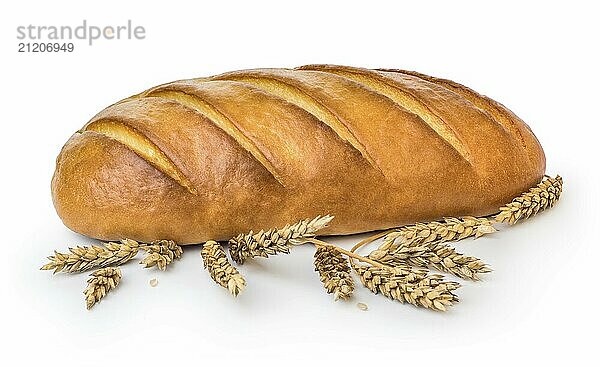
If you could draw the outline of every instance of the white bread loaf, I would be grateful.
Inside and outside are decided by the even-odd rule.
[[[53,200],[59,216],[68,227],[87,236],[107,240],[126,238],[148,241],[164,238],[186,243],[228,239],[239,233],[281,226],[301,219],[327,214],[336,216],[323,234],[347,234],[395,227],[408,223],[438,219],[444,216],[487,215],[540,181],[545,171],[545,158],[541,146],[527,125],[504,106],[459,84],[411,72],[396,70],[374,70],[328,65],[311,65],[293,69],[265,69],[238,71],[207,78],[177,81],[156,87],[105,108],[69,139],[60,153],[52,183]]]

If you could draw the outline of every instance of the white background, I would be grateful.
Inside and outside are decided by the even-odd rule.
[[[1,15],[1,69],[2,245],[1,358],[4,365],[42,362],[46,365],[198,364],[242,361],[261,364],[338,363],[347,362],[394,365],[432,364],[449,365],[496,365],[510,363],[592,363],[597,346],[599,233],[598,114],[599,95],[598,12],[590,3],[573,1],[567,3],[485,2],[338,2],[314,1],[264,3],[256,1],[239,2],[131,2],[103,0],[98,2],[28,1],[4,3]],[[325,294],[313,269],[311,247],[297,248],[292,255],[251,262],[241,268],[250,285],[237,300],[212,283],[202,267],[198,248],[188,248],[184,257],[166,272],[144,270],[134,262],[123,267],[124,282],[91,311],[85,311],[83,295],[87,274],[53,276],[38,269],[52,249],[95,242],[65,229],[51,206],[50,185],[56,155],[67,138],[99,110],[121,98],[163,82],[252,67],[292,67],[309,63],[331,63],[370,67],[405,68],[456,80],[502,102],[530,124],[546,151],[549,174],[562,174],[566,189],[557,207],[531,220],[476,241],[465,241],[457,247],[490,263],[495,271],[478,283],[467,283],[458,292],[461,302],[446,313],[437,313],[393,302],[359,287],[352,302],[335,302]],[[122,25],[129,19],[147,29],[144,41],[99,41],[91,47],[79,41],[73,54],[17,54],[17,25],[79,25],[83,19],[95,25]],[[331,240],[348,247],[359,237]],[[359,301],[369,305],[367,313],[355,307]],[[155,289],[147,284],[154,276],[160,281]]]

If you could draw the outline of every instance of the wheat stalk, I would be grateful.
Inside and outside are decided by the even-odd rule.
[[[146,268],[157,266],[161,270],[166,270],[167,266],[175,260],[181,258],[183,251],[182,247],[175,242],[170,240],[159,240],[153,242],[149,245],[142,247],[147,252],[147,256],[140,262]]]
[[[401,227],[391,232],[385,237],[379,250],[392,252],[402,246],[408,247],[412,246],[425,245],[431,243],[440,243],[454,241],[458,241],[470,237],[478,238],[484,235],[492,233],[497,231],[490,219],[484,217],[480,218],[469,216],[458,218],[444,218],[443,221],[434,221],[426,223],[418,223]]]
[[[429,243],[423,246],[408,247],[402,246],[393,252],[375,251],[369,254],[369,258],[390,266],[409,265],[428,268],[432,268],[437,270],[447,272],[464,279],[479,280],[479,274],[491,272],[491,270],[485,263],[476,257],[466,256],[456,251],[453,247],[440,243]]]
[[[426,223],[418,223],[401,227],[387,234],[380,246],[369,254],[369,258],[391,266],[402,265],[410,265],[436,269],[447,272],[462,278],[475,280],[479,279],[478,274],[492,271],[487,265],[477,258],[463,255],[459,253],[453,248],[443,244],[450,241],[458,241],[470,237],[477,238],[496,231],[491,220],[483,217],[479,218],[467,216],[459,218],[445,218],[441,221],[434,221]]]
[[[318,246],[314,256],[314,260],[315,270],[320,274],[320,279],[328,293],[333,293],[336,301],[339,299],[346,300],[350,298],[354,290],[354,282],[351,276],[348,261],[335,246]]]
[[[500,212],[493,218],[498,222],[513,224],[522,219],[526,219],[539,212],[545,210],[554,206],[559,199],[562,192],[563,182],[561,175],[558,175],[554,178],[547,176],[536,186],[519,196],[515,198],[508,204],[500,208]]]
[[[392,269],[384,267],[366,266],[352,264],[364,286],[376,294],[380,293],[393,300],[397,300],[402,303],[406,302],[418,306],[440,311],[445,311],[446,307],[458,302],[458,298],[452,291],[460,287],[459,283],[444,280],[443,276],[438,274],[429,274],[423,270],[413,269],[406,266],[397,267]]]
[[[41,267],[41,270],[54,270],[54,273],[63,272],[81,272],[90,270],[94,268],[100,268],[108,266],[116,266],[121,265],[129,261],[136,256],[139,250],[143,245],[133,240],[125,239],[118,243],[112,242],[104,243],[103,246],[94,245],[90,246],[78,246],[73,248],[69,248],[69,253],[61,253],[54,250],[54,254],[48,257],[49,262]]]
[[[229,251],[232,258],[237,264],[243,264],[246,259],[256,257],[266,257],[280,253],[289,253],[292,246],[299,244],[305,239],[313,237],[317,231],[325,227],[333,218],[333,216],[327,215],[322,217],[318,216],[312,220],[306,219],[291,225],[287,225],[281,229],[272,229],[255,233],[241,234],[229,240]]]
[[[215,282],[223,287],[227,288],[232,295],[236,296],[245,288],[246,284],[245,280],[238,271],[228,260],[223,247],[214,241],[208,241],[202,246],[201,254],[204,263],[204,267],[209,273],[211,277]]]
[[[117,287],[120,282],[122,275],[120,268],[116,267],[108,267],[99,269],[90,274],[91,278],[87,280],[88,285],[84,292],[85,296],[87,309],[90,309],[113,289]]]

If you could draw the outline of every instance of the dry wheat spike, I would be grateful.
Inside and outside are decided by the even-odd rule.
[[[62,253],[55,251],[54,254],[48,257],[50,262],[42,266],[40,270],[54,270],[54,273],[63,272],[78,272],[87,271],[96,268],[100,268],[108,266],[117,266],[125,263],[129,261],[138,254],[138,252],[142,245],[134,240],[124,239],[118,243],[112,242],[104,243],[103,246],[94,245],[90,246],[78,246],[73,248],[69,248],[69,253]]]
[[[473,236],[477,238],[496,231],[491,220],[487,218],[479,218],[468,216],[458,218],[444,218],[443,221],[434,221],[426,223],[418,223],[401,227],[386,235],[379,250],[391,252],[402,246],[413,246],[424,245],[430,243],[438,243],[454,241],[458,241]]]
[[[298,244],[304,239],[313,237],[317,231],[325,227],[333,218],[333,216],[327,215],[322,217],[318,216],[312,220],[306,219],[291,225],[287,225],[281,229],[273,229],[256,233],[241,234],[229,240],[229,251],[232,258],[237,264],[243,264],[246,259],[256,257],[266,257],[280,253],[289,253],[292,246]]]
[[[491,272],[491,270],[485,263],[476,257],[466,256],[458,252],[452,247],[442,243],[429,243],[425,245],[412,247],[403,246],[392,252],[379,251],[377,250],[369,254],[369,258],[391,266],[410,265],[419,267],[430,268],[449,273],[464,279],[479,280],[479,274]]]
[[[354,282],[350,274],[351,270],[347,259],[333,246],[318,246],[314,256],[314,260],[315,270],[319,273],[321,281],[329,294],[333,293],[335,302],[339,299],[346,300],[350,298],[354,290]]]
[[[147,256],[140,262],[146,268],[157,266],[161,270],[166,270],[167,266],[175,260],[181,258],[183,251],[182,247],[175,242],[170,240],[159,240],[151,243],[150,245],[144,246],[144,250],[147,252]]]
[[[218,284],[228,289],[233,296],[237,296],[245,288],[246,284],[245,280],[238,271],[228,260],[223,247],[214,241],[208,241],[202,246],[201,254],[204,263],[204,267],[209,273],[212,279]]]
[[[397,300],[402,303],[407,302],[414,305],[440,311],[445,311],[446,307],[458,302],[458,297],[452,292],[460,287],[459,283],[444,280],[443,276],[438,274],[429,274],[423,270],[410,268],[406,266],[398,267],[392,269],[385,267],[366,266],[353,264],[353,266],[364,286],[376,294],[380,293],[393,300]]]
[[[90,309],[113,289],[117,287],[120,282],[122,275],[120,268],[116,267],[108,267],[100,269],[93,272],[88,280],[88,285],[84,292],[86,302],[86,306],[88,310]]]
[[[522,219],[526,219],[536,214],[541,211],[545,210],[554,206],[559,199],[562,192],[563,184],[562,176],[558,175],[554,178],[547,176],[536,186],[514,199],[508,204],[500,208],[500,212],[493,218],[498,222],[513,224]]]

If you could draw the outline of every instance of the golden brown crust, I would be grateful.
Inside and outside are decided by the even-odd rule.
[[[182,243],[197,243],[211,239],[220,241],[253,229],[265,229],[326,213],[336,216],[324,233],[346,234],[387,228],[446,216],[491,214],[510,199],[539,181],[545,170],[544,152],[527,126],[503,106],[456,83],[404,71],[379,71],[328,65],[311,65],[296,69],[263,69],[234,72],[207,78],[166,83],[104,109],[68,141],[60,153],[52,183],[53,200],[59,216],[68,227],[77,232],[104,240],[128,238],[144,241],[166,238]]]

